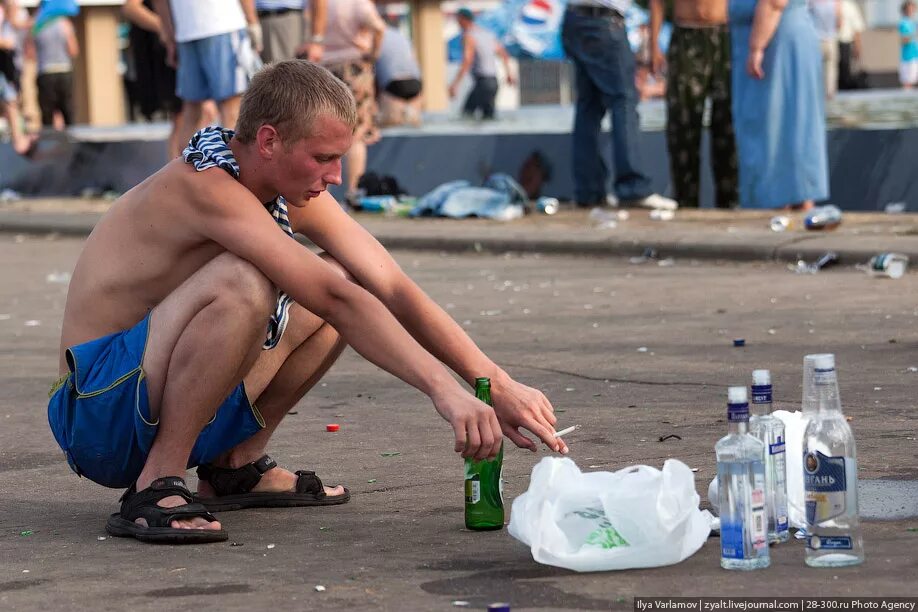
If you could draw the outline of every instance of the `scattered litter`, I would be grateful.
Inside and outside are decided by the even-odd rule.
[[[700,470],[697,468],[692,468],[691,471],[696,473]]]
[[[275,548],[276,545],[272,543],[270,544],[268,544],[266,548],[270,550],[271,549]]]
[[[660,436],[658,440],[660,442],[664,442],[669,439],[673,439],[682,440],[682,437],[678,435],[674,434],[670,434],[665,436]]]
[[[650,211],[649,216],[650,220],[665,221],[669,221],[675,219],[675,212],[670,210],[658,209],[654,209]]]
[[[33,535],[34,532],[31,530],[25,530],[20,532],[20,536],[23,537],[29,536]]]
[[[658,266],[661,267],[669,267],[674,266],[675,262],[674,258],[670,257],[666,258],[658,261]]]
[[[882,387],[876,386],[872,389],[875,391],[881,391],[882,389]]]
[[[26,569],[22,570],[22,573],[30,573],[30,570]]]
[[[385,452],[381,453],[382,458],[383,457],[390,457],[399,456],[401,452],[395,451],[391,451],[389,452]]]
[[[71,278],[71,274],[68,272],[59,272],[55,271],[46,275],[46,282],[50,283],[61,284],[66,284],[70,282]]]
[[[326,424],[326,431],[329,432],[335,432],[339,431],[340,427],[340,425],[336,423]]]
[[[616,213],[597,207],[591,210],[589,214],[589,218],[597,229],[615,229],[618,224],[618,216]]]
[[[637,352],[647,352],[648,350],[648,348],[642,346],[637,349]]]
[[[657,250],[651,247],[646,247],[641,256],[632,257],[628,260],[632,264],[642,264],[648,261],[653,260],[658,258]]]
[[[884,209],[885,213],[890,214],[900,214],[905,212],[907,207],[907,202],[891,202],[885,205]],[[2,199],[2,194],[0,194],[0,199]]]
[[[816,261],[812,264],[808,264],[804,259],[798,259],[797,264],[788,267],[797,274],[816,274],[822,269],[838,262],[839,259],[837,253],[830,251],[825,253]]]
[[[234,542],[236,541],[232,542],[231,542],[230,546],[233,547],[237,547],[244,546],[244,543],[240,542]]]
[[[99,541],[105,541],[107,539],[106,536],[98,536],[97,539]]]
[[[774,232],[781,232],[785,231],[791,227],[791,218],[785,215],[781,215],[773,217],[770,221],[770,229]]]
[[[575,391],[575,388],[571,387],[564,388],[566,392],[570,392]]]
[[[835,228],[842,222],[842,212],[837,206],[831,205],[826,205],[813,208],[806,216],[804,220],[804,225],[807,230],[830,230]]]
[[[326,587],[322,585],[316,585],[314,588],[316,592],[322,592],[326,591]]]
[[[737,338],[733,340],[733,346],[736,347],[744,347],[745,345],[745,339],[741,338]]]
[[[37,320],[27,320],[24,324],[24,326],[29,327],[34,327],[39,326],[41,325],[41,321]]]
[[[892,279],[900,279],[906,272],[908,267],[909,259],[906,255],[895,253],[881,253],[871,258],[866,267],[867,273],[874,277],[884,277]]]
[[[908,372],[910,372],[914,373],[918,372],[918,367],[912,366],[910,367],[908,367]]]
[[[328,530],[328,527],[320,526],[319,529],[320,531],[324,531]]]
[[[557,213],[560,207],[560,201],[556,198],[543,196],[537,199],[536,204],[536,209],[541,213],[548,215],[553,215]]]
[[[774,335],[777,333],[775,329],[771,328],[772,329],[768,329],[767,332],[770,335]]]
[[[372,479],[367,480],[367,483],[372,484],[377,482],[377,480],[376,478],[372,478]]]
[[[19,193],[12,189],[7,188],[0,191],[0,203],[8,203],[20,200],[21,196]]]
[[[466,607],[470,606],[470,602],[462,600],[454,600],[452,603],[453,606],[458,607]]]

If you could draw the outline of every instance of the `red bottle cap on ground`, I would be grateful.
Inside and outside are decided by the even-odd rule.
[[[334,423],[330,424],[326,424],[326,430],[329,432],[335,432],[339,431],[340,427],[339,424]]]

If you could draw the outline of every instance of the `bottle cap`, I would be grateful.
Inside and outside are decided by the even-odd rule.
[[[728,389],[728,404],[739,404],[747,402],[747,388],[744,386],[730,386]]]
[[[340,425],[336,423],[331,423],[333,424],[327,424],[325,429],[329,432],[335,432],[339,431],[340,427]]]
[[[752,377],[753,385],[771,385],[771,380],[770,371],[766,369],[759,369],[752,372]]]
[[[813,355],[814,369],[818,371],[821,370],[834,370],[835,366],[835,361],[834,354],[816,354],[818,355]]]
[[[745,346],[745,339],[743,338],[734,338],[733,343],[734,347],[741,347]]]

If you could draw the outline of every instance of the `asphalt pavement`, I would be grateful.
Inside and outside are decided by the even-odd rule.
[[[86,232],[104,204],[77,202],[100,210],[66,210],[34,203],[5,206],[0,220],[0,371],[0,609],[160,610],[167,607],[230,610],[269,609],[454,610],[458,601],[480,610],[495,601],[509,601],[514,610],[631,610],[635,596],[918,596],[918,518],[913,493],[918,476],[918,435],[914,386],[918,382],[917,275],[891,280],[871,278],[853,266],[878,249],[918,255],[918,221],[911,215],[848,215],[835,233],[770,232],[767,213],[678,212],[675,221],[657,222],[636,211],[614,229],[597,229],[581,210],[509,223],[358,217],[390,246],[403,267],[514,377],[544,390],[558,411],[559,426],[581,425],[569,438],[572,459],[584,470],[615,470],[639,463],[658,467],[673,457],[693,467],[702,504],[714,470],[713,444],[724,434],[726,386],[748,383],[752,368],[771,368],[777,409],[799,409],[802,357],[815,351],[837,354],[842,400],[857,437],[860,479],[884,485],[862,500],[867,561],[859,567],[831,570],[807,569],[799,540],[772,547],[773,567],[752,573],[726,572],[718,566],[719,542],[715,537],[681,564],[655,569],[580,574],[537,564],[526,547],[503,532],[472,533],[462,526],[462,460],[451,451],[452,434],[424,396],[349,351],[281,426],[269,451],[284,467],[314,469],[328,483],[344,483],[354,494],[351,502],[341,507],[242,511],[220,515],[231,537],[228,543],[185,547],[154,546],[106,537],[103,521],[117,506],[119,492],[79,479],[69,470],[46,425],[47,386],[55,379],[61,315],[71,272]],[[506,507],[527,488],[532,467],[549,453],[506,450]],[[816,275],[794,274],[785,260],[832,248],[843,262]],[[647,245],[658,248],[659,260],[630,263]],[[707,237],[717,236],[725,248],[715,253]],[[587,244],[580,252],[550,244]],[[337,434],[324,431],[330,421],[342,425]],[[736,337],[746,338],[745,348],[732,346]]]

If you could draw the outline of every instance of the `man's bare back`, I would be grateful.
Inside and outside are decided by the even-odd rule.
[[[727,0],[674,0],[674,21],[677,26],[690,27],[701,27],[726,24],[728,14],[728,5]]]
[[[191,221],[191,180],[197,171],[178,158],[126,193],[114,203],[92,232],[77,262],[71,282],[65,310],[61,340],[60,374],[67,373],[64,351],[68,347],[132,327],[196,271],[226,249],[200,233]],[[205,172],[225,172],[216,168]]]

